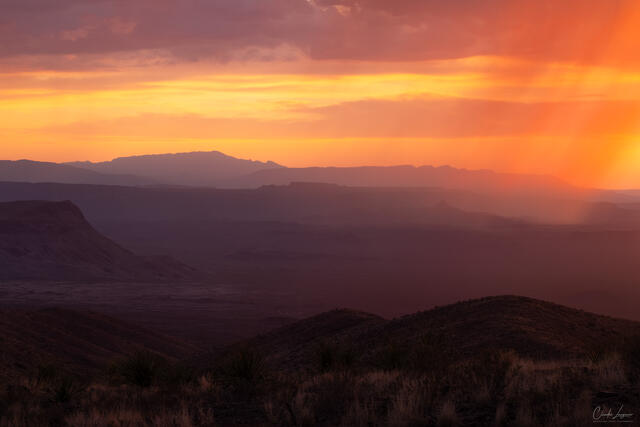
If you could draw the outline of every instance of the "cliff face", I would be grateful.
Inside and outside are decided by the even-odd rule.
[[[19,280],[23,279],[46,280],[138,280],[152,281],[187,278],[194,273],[192,269],[177,262],[137,256],[99,233],[88,223],[79,209],[71,202],[24,201],[20,202],[0,203],[0,280]]]

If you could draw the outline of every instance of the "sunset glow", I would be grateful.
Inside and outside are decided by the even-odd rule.
[[[49,161],[104,160],[127,155],[216,149],[235,156],[275,161],[288,166],[427,164],[556,175],[580,186],[640,187],[640,29],[636,24],[640,5],[634,1],[536,2],[470,2],[277,0],[261,2],[189,2],[199,6],[203,17],[171,0],[156,2],[84,2],[65,0],[51,10],[35,1],[9,3],[0,19],[0,132],[3,159],[29,158]],[[234,16],[234,29],[222,25],[227,17]],[[46,13],[66,17],[58,21],[50,17],[41,25]]]

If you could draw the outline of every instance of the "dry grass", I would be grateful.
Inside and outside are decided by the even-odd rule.
[[[571,361],[534,361],[505,353],[485,356],[457,363],[439,372],[423,372],[406,369],[389,371],[370,369],[301,374],[251,376],[249,383],[242,368],[235,384],[230,377],[215,376],[216,369],[195,375],[187,381],[172,383],[158,381],[149,386],[127,382],[97,381],[89,385],[74,384],[67,399],[60,399],[61,378],[47,376],[26,378],[0,392],[0,427],[44,426],[53,424],[77,427],[108,426],[173,426],[177,427],[245,424],[249,425],[300,426],[403,426],[422,425],[569,426],[590,425],[592,413],[599,391],[618,390],[626,408],[638,408],[637,396],[623,392],[639,385],[629,374],[626,358],[614,352],[595,361],[590,358]]]

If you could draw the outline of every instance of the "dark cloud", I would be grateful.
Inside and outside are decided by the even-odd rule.
[[[23,55],[81,55],[146,50],[163,50],[179,60],[226,60],[254,55],[269,60],[264,50],[288,46],[315,59],[350,59],[380,61],[443,59],[479,55],[504,55],[575,61],[617,60],[634,64],[640,61],[640,50],[633,43],[615,50],[614,58],[605,58],[620,31],[634,31],[626,21],[638,8],[634,0],[375,0],[18,0],[0,0],[0,57]]]

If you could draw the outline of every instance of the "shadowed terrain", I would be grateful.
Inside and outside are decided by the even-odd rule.
[[[569,304],[591,311],[636,319],[640,293],[635,285],[640,275],[636,255],[640,249],[640,211],[631,204],[547,201],[556,210],[581,212],[580,222],[552,224],[500,215],[495,205],[491,214],[482,210],[491,199],[472,193],[438,189],[356,188],[322,184],[295,184],[283,187],[265,187],[254,190],[230,190],[179,188],[143,188],[83,185],[0,183],[0,200],[29,199],[70,200],[81,208],[92,225],[106,236],[138,254],[170,257],[209,274],[210,283],[238,289],[253,289],[265,295],[294,295],[296,305],[323,309],[344,305],[389,317],[466,299],[495,294],[518,294]],[[284,312],[285,318],[310,313],[305,309]],[[507,197],[502,202],[517,206],[520,199]],[[540,201],[532,196],[528,203],[535,205]]]
[[[181,341],[93,312],[81,312],[63,309],[50,308],[35,310],[13,309],[0,311],[0,340],[3,350],[0,360],[0,381],[5,382],[11,377],[33,374],[41,367],[52,365],[59,367],[69,374],[74,376],[95,375],[116,359],[144,350],[148,350],[173,360],[184,358],[196,352],[196,347]]]
[[[0,203],[0,280],[31,279],[58,280],[89,280],[102,279],[125,280],[171,280],[193,278],[196,274],[194,270],[170,258],[158,259],[137,256],[100,234],[88,223],[79,209],[70,202],[57,202],[26,201],[18,202]]]
[[[7,386],[0,388],[0,421],[13,425],[48,425],[52,420],[67,425],[208,425],[286,426],[421,425],[554,425],[565,426],[586,425],[594,420],[594,408],[619,410],[621,404],[633,421],[640,399],[636,391],[640,374],[640,323],[606,317],[538,300],[513,296],[500,296],[467,301],[389,320],[354,310],[334,310],[305,319],[210,354],[180,342],[101,315],[56,309],[0,312],[0,339],[8,350],[0,361]]]
[[[168,186],[132,187],[106,185],[0,182],[0,253],[0,373],[7,384],[0,388],[0,425],[143,426],[245,425],[249,426],[492,425],[585,425],[593,422],[593,409],[640,408],[637,391],[640,369],[639,289],[640,214],[634,194],[574,189],[542,177],[521,177],[505,187],[499,174],[442,169],[400,169],[409,176],[443,174],[442,188],[390,187],[358,187],[358,172],[348,172],[351,186],[297,182],[254,189],[223,189]],[[152,157],[150,168],[170,159]]]
[[[613,349],[628,338],[640,333],[640,323],[603,316],[535,299],[515,296],[499,296],[461,302],[389,320],[385,320],[374,315],[350,310],[336,310],[297,322],[251,340],[246,345],[265,355],[267,361],[282,369],[298,370],[311,368],[317,348],[329,339],[336,347],[349,348],[362,363],[374,364],[381,359],[385,350],[392,345],[401,354],[411,354],[412,348],[428,340],[440,347],[437,351],[449,358],[470,359],[484,350],[506,351],[513,350],[520,356],[538,359],[557,360],[585,357],[594,349],[609,345]]]

